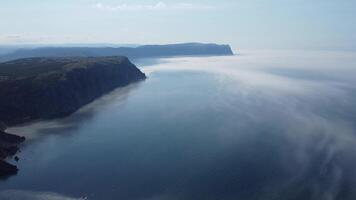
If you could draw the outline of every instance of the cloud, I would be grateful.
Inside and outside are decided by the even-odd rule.
[[[17,34],[12,34],[4,36],[9,39],[17,39],[23,37],[21,35]]]
[[[98,41],[97,37],[93,35],[88,35],[84,37],[83,36],[71,35],[67,35],[59,34],[57,35],[41,33],[23,33],[5,34],[1,34],[0,32],[0,43],[5,44],[41,44],[68,43],[79,43],[81,42],[86,43],[84,42]]]
[[[169,11],[190,10],[204,10],[214,8],[212,7],[213,6],[188,3],[181,3],[169,4],[161,1],[153,4],[125,4],[112,5],[100,3],[100,2],[92,6],[97,9],[109,11],[160,11],[165,11],[169,10]]]
[[[52,36],[36,34],[20,33],[18,34],[0,34],[0,42],[5,43],[29,43],[44,42],[49,41],[54,38]]]

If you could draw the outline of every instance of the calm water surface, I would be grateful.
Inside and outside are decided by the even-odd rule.
[[[228,57],[187,57],[137,61],[138,66],[150,77],[145,81],[118,89],[84,108],[68,118],[31,124],[23,127],[13,127],[9,131],[25,135],[29,138],[19,154],[19,174],[0,182],[0,199],[89,199],[164,200],[254,199],[352,200],[356,198],[356,53],[348,52],[255,51],[243,51],[241,55]]]

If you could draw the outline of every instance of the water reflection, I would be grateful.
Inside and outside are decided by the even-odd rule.
[[[93,102],[85,106],[70,116],[59,119],[44,121],[36,122],[19,126],[13,127],[6,130],[9,132],[15,133],[18,135],[25,136],[29,140],[44,134],[54,134],[70,132],[72,133],[79,129],[83,123],[89,123],[97,115],[104,110],[109,106],[119,105],[123,103],[127,100],[129,96],[131,91],[138,88],[142,82],[138,82],[122,88],[119,88],[107,94]]]
[[[356,106],[355,81],[350,74],[356,74],[356,57],[354,53],[324,52],[248,52],[238,57],[173,58],[161,60],[144,66],[143,70],[149,74],[149,79],[133,90],[125,101],[119,101],[115,98],[103,107],[98,106],[91,118],[79,121],[80,126],[73,130],[57,129],[63,134],[53,134],[27,148],[21,153],[20,174],[0,184],[0,190],[13,189],[35,191],[49,191],[66,195],[91,199],[174,200],[189,199],[238,199],[251,200],[260,199],[353,200],[356,196],[356,162],[354,156],[356,149]],[[70,124],[76,120],[67,118],[63,124]],[[65,138],[60,136],[69,132],[72,136]],[[43,133],[53,131],[42,128]]]

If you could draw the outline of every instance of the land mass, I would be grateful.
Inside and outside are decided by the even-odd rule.
[[[0,63],[0,121],[7,125],[14,125],[40,119],[48,119],[66,116],[74,112],[84,105],[89,103],[104,94],[118,87],[121,87],[137,81],[144,80],[146,77],[135,65],[131,63],[127,57],[119,56],[111,57],[85,57],[46,58],[42,57],[36,58],[28,58]],[[24,138],[6,133],[5,132],[5,125],[1,125],[0,134],[0,176],[8,175],[16,172],[17,168],[3,160],[14,155],[18,150],[18,144],[23,142]]]
[[[127,57],[95,57],[81,58],[77,57],[57,58],[29,58],[0,63],[0,120],[7,125],[13,125],[39,119],[47,119],[65,116],[76,111],[80,107],[92,101],[98,97],[118,87],[127,85],[130,83],[145,79],[146,77],[135,65],[131,63]]]
[[[183,44],[157,45],[149,45],[134,47],[45,47],[29,49],[20,49],[6,53],[6,51],[0,55],[0,96],[0,177],[17,173],[17,167],[5,161],[12,157],[19,151],[18,145],[23,142],[25,138],[10,134],[5,132],[6,126],[11,126],[35,120],[48,119],[66,116],[76,111],[81,107],[93,101],[102,95],[116,88],[147,78],[129,59],[152,57],[219,55],[234,55],[229,45],[190,43]]]
[[[17,166],[4,161],[6,158],[14,156],[19,150],[19,149],[18,145],[23,142],[24,142],[25,138],[16,135],[5,133],[6,126],[1,122],[0,123],[0,178],[3,178],[10,175],[15,174],[16,174],[18,170]]]
[[[208,44],[198,43],[184,43],[182,44],[154,45],[146,45],[135,47],[44,47],[27,49],[20,49],[0,56],[0,61],[8,61],[21,58],[42,57],[66,57],[70,56],[81,57],[114,56],[124,55],[131,59],[153,57],[183,56],[211,55],[234,55],[229,45]]]

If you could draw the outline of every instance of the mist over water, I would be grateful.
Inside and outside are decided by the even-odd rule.
[[[356,78],[356,53],[351,52],[309,51],[242,51],[241,55],[225,57],[186,57],[135,61],[149,77],[146,81],[124,88],[118,89],[67,118],[11,128],[12,132],[31,136],[20,155],[19,174],[0,183],[0,199],[10,197],[21,199],[20,195],[35,199],[42,195],[52,194],[53,199],[74,199],[78,198],[99,199],[165,200],[192,199],[271,199],[352,200],[356,198]]]

